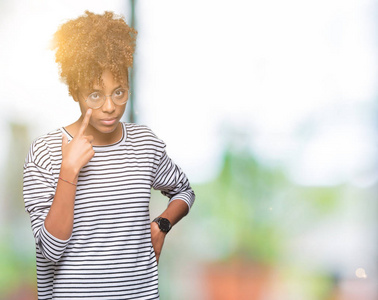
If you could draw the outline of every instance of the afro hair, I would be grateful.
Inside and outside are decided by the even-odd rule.
[[[133,64],[133,56],[135,49],[137,31],[127,25],[123,17],[116,15],[112,12],[105,11],[102,15],[86,11],[84,15],[72,20],[70,20],[60,26],[53,37],[52,50],[56,50],[55,55],[55,60],[59,67],[61,80],[68,85],[70,95],[74,95],[81,88],[90,89],[95,82],[102,85],[101,75],[105,70],[109,70],[113,75],[115,80],[123,84],[128,84],[128,70]]]

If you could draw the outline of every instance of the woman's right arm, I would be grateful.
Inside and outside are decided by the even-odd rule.
[[[93,138],[89,136],[84,136],[84,131],[88,124],[91,113],[89,109],[81,125],[80,129],[73,139],[68,144],[67,137],[63,134],[62,147],[62,159],[59,177],[65,180],[57,180],[53,173],[51,162],[50,151],[43,140],[38,140],[32,144],[30,151],[24,165],[24,174],[23,191],[25,206],[25,210],[30,214],[31,225],[37,248],[42,255],[48,260],[57,262],[63,254],[69,242],[72,233],[74,217],[74,206],[76,191],[76,184],[81,168],[87,164],[94,154],[91,142]],[[70,185],[67,181],[74,183]]]
[[[45,229],[52,235],[57,238],[62,240],[66,240],[70,238],[72,233],[74,217],[74,209],[76,190],[76,186],[80,170],[87,164],[94,155],[94,151],[92,145],[93,137],[83,135],[88,125],[92,110],[88,109],[78,132],[69,143],[65,134],[62,138],[62,160],[58,183],[56,189],[55,195],[52,204],[44,222]]]

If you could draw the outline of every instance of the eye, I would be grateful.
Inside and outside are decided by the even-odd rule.
[[[115,98],[123,98],[125,96],[126,92],[126,90],[124,89],[118,89],[116,90],[115,90],[113,94]]]
[[[102,94],[98,92],[93,92],[95,93],[91,93],[88,97],[89,100],[92,101],[97,101],[101,100],[103,96],[102,95]]]

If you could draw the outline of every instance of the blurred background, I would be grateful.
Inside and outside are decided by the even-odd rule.
[[[377,150],[378,40],[378,0],[285,0],[250,1],[196,0],[187,1],[73,0],[0,0],[0,88],[2,92],[0,118],[0,299],[36,300],[35,247],[28,216],[24,209],[22,194],[23,162],[33,139],[56,128],[70,124],[79,117],[79,107],[69,96],[67,88],[59,81],[58,72],[49,44],[59,24],[83,14],[86,9],[98,13],[109,10],[123,15],[138,31],[131,103],[124,120],[148,125],[167,145],[167,152],[186,172],[198,197],[191,213],[168,234],[159,265],[161,299],[237,300],[321,300],[378,299],[378,210],[377,197],[378,177]],[[151,201],[151,217],[158,215],[167,206],[167,200],[155,191]]]

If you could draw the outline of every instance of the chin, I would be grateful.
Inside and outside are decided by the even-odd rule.
[[[93,127],[94,123],[92,126],[97,132],[104,134],[110,134],[114,132],[118,127],[119,126],[119,122],[116,122],[118,123],[110,126],[108,126],[101,124],[97,124],[94,126]]]
[[[96,128],[98,131],[104,134],[108,134],[112,133],[117,130],[118,125],[116,126],[110,126],[108,127],[102,126],[98,128]]]

